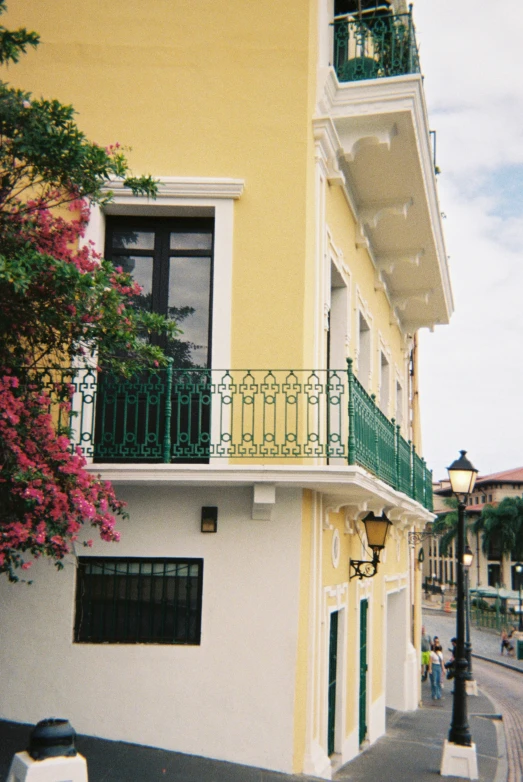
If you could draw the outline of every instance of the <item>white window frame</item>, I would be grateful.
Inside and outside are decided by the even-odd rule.
[[[212,345],[211,368],[228,369],[231,364],[232,286],[234,201],[241,197],[244,186],[244,180],[205,178],[158,177],[158,194],[155,200],[135,195],[119,181],[110,183],[107,189],[113,193],[112,201],[103,207],[92,205],[84,242],[92,242],[95,250],[103,255],[105,247],[105,215],[165,217],[173,216],[200,217],[213,217],[215,222],[214,233],[214,258],[212,324]]]

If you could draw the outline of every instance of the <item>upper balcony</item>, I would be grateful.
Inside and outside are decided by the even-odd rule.
[[[197,466],[199,473],[221,463],[239,469],[259,466],[271,471],[275,465],[297,467],[311,465],[319,469],[324,490],[336,493],[337,470],[355,464],[393,488],[432,511],[432,475],[412,444],[401,436],[399,426],[383,414],[355,377],[350,359],[346,370],[232,370],[168,368],[144,372],[131,379],[116,378],[98,373],[96,369],[48,370],[45,376],[48,393],[53,396],[58,375],[74,389],[70,429],[73,446],[79,446],[96,471],[123,476],[140,465],[174,465],[169,474],[183,473],[183,465]],[[154,467],[146,473],[153,482],[158,479]]]
[[[380,11],[373,9],[356,17],[348,14],[334,19],[334,66],[339,82],[347,82],[421,73],[411,8],[406,14],[395,14],[385,8]]]
[[[332,25],[333,41],[331,66],[319,70],[319,90],[316,114],[313,123],[317,147],[323,159],[328,183],[345,187],[350,208],[357,223],[357,246],[366,248],[375,267],[375,289],[386,291],[394,317],[404,332],[412,334],[418,329],[448,323],[453,310],[453,303],[437,188],[434,158],[412,13],[395,13],[389,3],[361,2],[365,10],[336,17]],[[358,4],[347,0],[350,7]]]

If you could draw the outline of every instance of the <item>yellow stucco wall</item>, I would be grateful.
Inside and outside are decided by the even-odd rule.
[[[350,351],[351,357],[355,358],[357,346],[358,318],[358,289],[362,299],[368,307],[372,318],[371,328],[372,334],[372,378],[371,393],[377,393],[379,381],[379,336],[382,337],[384,345],[390,349],[393,380],[396,368],[401,376],[404,394],[407,395],[407,379],[405,375],[405,356],[403,352],[404,342],[400,331],[394,321],[391,326],[391,307],[385,293],[375,289],[376,272],[366,249],[356,245],[356,223],[343,192],[340,187],[333,186],[328,188],[326,202],[326,222],[331,233],[334,245],[343,252],[343,259],[351,274],[351,296]],[[391,398],[393,387],[391,383]]]
[[[316,2],[268,0],[254,4],[239,0],[200,0],[157,0],[153,4],[137,0],[55,0],[41,3],[10,3],[4,23],[11,27],[22,25],[40,32],[42,44],[3,74],[11,83],[76,106],[79,125],[91,139],[103,145],[117,141],[132,148],[128,154],[133,172],[160,176],[229,177],[245,179],[244,195],[235,205],[234,266],[232,366],[299,367],[306,352],[304,302],[312,299],[312,291],[306,289],[307,264],[313,257],[310,228],[313,205],[313,141],[310,121],[315,87]]]

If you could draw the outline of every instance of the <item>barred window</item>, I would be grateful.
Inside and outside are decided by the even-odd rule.
[[[118,643],[189,644],[196,645],[200,644],[203,567],[203,559],[164,559],[79,557],[78,561],[76,595],[76,609],[74,638],[76,643]]]

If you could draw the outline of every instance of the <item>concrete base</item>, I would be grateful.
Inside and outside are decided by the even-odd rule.
[[[32,759],[30,755],[24,751],[14,755],[6,782],[88,782],[87,765],[85,758],[79,754],[73,757],[55,757],[37,761]]]
[[[478,689],[476,680],[472,679],[473,680],[467,680],[466,683],[466,691],[467,695],[471,695],[478,696]]]
[[[455,744],[445,740],[444,745],[440,773],[443,776],[449,776],[462,777],[470,779],[478,779],[478,771],[476,751],[476,745],[466,746]]]

